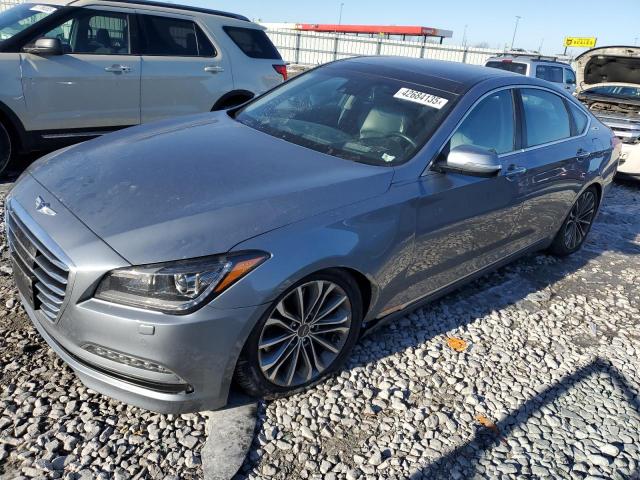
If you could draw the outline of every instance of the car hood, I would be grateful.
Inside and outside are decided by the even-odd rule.
[[[640,47],[624,46],[612,46],[595,48],[585,52],[576,58],[576,71],[577,85],[576,94],[588,89],[600,86],[609,85],[636,86],[640,85]]]
[[[361,164],[323,154],[268,135],[236,122],[223,112],[155,123],[124,130],[70,148],[44,158],[28,172],[87,226],[130,263],[142,264],[223,253],[246,239],[320,213],[382,194],[389,188],[393,175],[393,168]]]

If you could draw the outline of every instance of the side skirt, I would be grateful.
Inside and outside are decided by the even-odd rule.
[[[512,262],[521,257],[533,252],[543,250],[551,245],[552,239],[543,239],[522,250],[518,251],[471,274],[461,279],[456,281],[398,308],[398,310],[372,320],[366,323],[363,327],[363,332],[361,336],[365,336],[375,331],[379,328],[395,320],[404,316],[408,313],[436,300],[457,289],[464,285],[473,281]]]

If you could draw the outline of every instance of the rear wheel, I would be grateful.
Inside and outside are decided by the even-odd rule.
[[[348,275],[339,271],[327,271],[310,276],[293,286],[277,299],[254,329],[245,346],[238,363],[236,374],[237,381],[249,394],[269,398],[275,398],[294,393],[319,382],[342,365],[351,351],[358,337],[362,319],[362,301],[355,281]]]
[[[574,204],[565,221],[557,234],[549,250],[553,254],[560,256],[565,256],[571,254],[580,249],[586,238],[590,230],[597,211],[598,201],[598,194],[595,187],[590,187],[580,195]]]
[[[12,153],[13,153],[12,148],[11,138],[8,131],[4,125],[0,121],[0,173],[1,175],[8,165],[11,159]]]

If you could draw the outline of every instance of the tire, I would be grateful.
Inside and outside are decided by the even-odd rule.
[[[338,270],[328,270],[307,277],[294,285],[276,299],[255,327],[246,342],[237,364],[235,379],[238,385],[250,395],[270,399],[287,396],[303,390],[320,382],[344,364],[359,336],[363,316],[361,294],[352,276]],[[306,322],[300,322],[299,298],[302,298],[302,317],[306,317]]]
[[[595,187],[590,187],[578,197],[549,248],[549,252],[557,256],[566,256],[575,252],[581,248],[590,230],[597,212],[599,196]]]
[[[13,147],[10,135],[8,131],[2,122],[0,122],[0,176],[3,173],[9,164],[12,156],[13,151]]]

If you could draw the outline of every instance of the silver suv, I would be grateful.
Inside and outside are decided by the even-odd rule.
[[[164,118],[225,108],[242,103],[286,80],[286,65],[262,28],[240,15],[200,8],[153,2],[113,0],[78,0],[72,1],[48,0],[44,3],[25,3],[0,13],[0,172],[5,168],[13,153],[51,149],[97,136],[109,131]]]
[[[488,59],[485,66],[509,71],[527,76],[534,77],[551,82],[562,88],[570,93],[574,93],[576,86],[576,76],[574,71],[570,65],[566,63],[558,61],[556,57],[551,57],[533,54],[528,54],[506,53]]]

